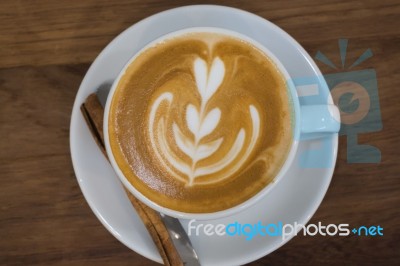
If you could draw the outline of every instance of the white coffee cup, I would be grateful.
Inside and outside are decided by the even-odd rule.
[[[178,218],[202,220],[214,219],[232,215],[245,209],[257,202],[262,198],[266,196],[285,175],[292,164],[297,150],[300,137],[306,135],[310,138],[315,138],[325,134],[330,134],[338,132],[340,128],[340,117],[338,107],[329,104],[323,105],[301,106],[298,97],[295,86],[291,78],[285,68],[272,52],[262,45],[254,40],[242,34],[229,30],[219,28],[205,27],[196,27],[176,31],[165,35],[149,43],[131,58],[121,71],[115,80],[109,93],[104,114],[104,138],[107,154],[112,166],[125,187],[137,198],[144,203],[155,210],[164,214]],[[292,103],[294,125],[293,129],[294,135],[290,150],[285,162],[279,172],[272,181],[258,193],[246,201],[228,209],[211,213],[189,213],[178,211],[164,207],[152,201],[145,196],[132,185],[124,175],[117,163],[111,150],[108,129],[108,123],[111,103],[118,84],[121,78],[130,64],[143,52],[159,43],[172,38],[189,33],[195,33],[197,32],[205,32],[225,34],[245,41],[255,46],[265,53],[275,64],[286,80]]]

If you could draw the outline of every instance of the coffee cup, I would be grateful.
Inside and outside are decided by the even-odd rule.
[[[173,217],[200,220],[214,219],[231,215],[247,208],[266,196],[285,175],[293,162],[301,136],[317,137],[338,132],[340,123],[339,110],[333,105],[300,106],[295,86],[284,67],[271,51],[251,38],[233,31],[208,27],[195,27],[181,30],[167,34],[149,43],[131,58],[114,81],[107,100],[104,116],[104,138],[107,154],[115,171],[125,187],[140,200],[157,211]]]

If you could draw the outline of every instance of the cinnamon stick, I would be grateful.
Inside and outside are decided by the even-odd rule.
[[[104,110],[99,101],[97,95],[94,93],[88,96],[85,101],[81,106],[81,111],[93,137],[103,154],[107,157],[105,149],[103,130],[103,118]]]
[[[162,258],[165,265],[174,266],[183,266],[183,263],[160,216],[160,214],[143,203],[136,198],[124,187],[128,197],[131,203],[137,212],[150,234]],[[94,93],[87,97],[86,101],[81,106],[81,111],[90,130],[96,142],[103,153],[107,157],[104,144],[103,125],[103,118],[104,110],[99,101],[97,95]]]

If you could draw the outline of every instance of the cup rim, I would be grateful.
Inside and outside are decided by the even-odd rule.
[[[279,60],[268,48],[251,38],[235,31],[217,27],[189,27],[162,35],[144,46],[130,58],[119,73],[117,77],[113,82],[108,95],[104,111],[103,124],[104,143],[109,160],[118,177],[125,187],[136,197],[142,202],[151,208],[159,212],[176,218],[183,219],[208,220],[216,219],[230,216],[242,211],[253,205],[269,193],[284,176],[292,164],[294,158],[298,147],[298,142],[300,134],[300,104],[295,86],[289,74],[283,65]],[[134,187],[125,176],[118,165],[112,152],[109,140],[108,121],[111,104],[114,94],[122,77],[131,63],[141,54],[148,49],[163,41],[186,34],[199,32],[207,32],[223,34],[238,38],[247,42],[259,49],[268,56],[285,79],[287,88],[292,105],[293,139],[289,152],[284,163],[271,182],[253,196],[245,201],[239,204],[226,209],[215,212],[205,213],[191,213],[174,210],[160,205],[150,200]]]

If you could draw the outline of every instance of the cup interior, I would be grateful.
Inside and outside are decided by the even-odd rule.
[[[300,111],[298,98],[296,90],[292,80],[285,68],[276,56],[264,46],[252,39],[244,35],[233,31],[220,28],[208,27],[197,27],[193,28],[188,28],[170,33],[162,36],[146,45],[128,61],[117,77],[114,81],[108,96],[105,108],[103,129],[106,151],[112,166],[123,184],[134,196],[147,205],[157,211],[170,216],[178,218],[186,219],[207,220],[220,218],[232,215],[241,211],[247,208],[255,203],[265,196],[284,176],[293,161],[297,149],[300,130],[299,131]],[[253,45],[265,53],[275,64],[278,69],[285,79],[292,108],[292,118],[293,140],[289,152],[283,165],[278,173],[271,182],[254,196],[240,204],[224,210],[211,213],[188,213],[166,208],[157,204],[146,197],[131,184],[120,169],[113,155],[110,144],[108,129],[108,122],[112,99],[121,78],[130,64],[142,53],[151,47],[163,41],[182,35],[189,33],[195,33],[198,32],[207,32],[225,34],[240,39]]]

